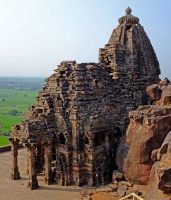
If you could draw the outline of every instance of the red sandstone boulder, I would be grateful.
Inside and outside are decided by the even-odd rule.
[[[161,88],[162,92],[160,103],[160,105],[171,105],[171,85],[169,84],[168,86],[164,86]]]
[[[147,189],[145,200],[151,200],[153,199],[158,200],[162,199],[163,200],[170,200],[171,198],[171,132],[169,132],[166,137],[163,143],[160,148],[156,150],[157,154],[156,161],[153,166],[151,171]],[[164,192],[165,194],[162,193]]]
[[[147,94],[149,95],[151,99],[157,101],[155,100],[160,100],[161,99],[161,95],[162,91],[161,90],[161,86],[158,84],[154,84],[149,86],[148,86],[146,90]]]
[[[168,78],[166,77],[165,79],[160,81],[159,84],[160,85],[168,85],[170,82]]]
[[[146,185],[149,179],[151,168],[155,160],[155,155],[151,156],[152,151],[161,147],[164,139],[169,131],[171,131],[171,106],[141,106],[135,111],[129,112],[130,122],[126,134],[126,139],[119,145],[116,156],[116,162],[120,171],[123,172],[126,177],[130,182],[138,184],[142,184]]]
[[[171,86],[170,82],[166,77],[165,79],[159,82],[159,84],[155,84],[148,86],[146,90],[147,94],[150,98],[154,104],[159,105],[171,105]]]

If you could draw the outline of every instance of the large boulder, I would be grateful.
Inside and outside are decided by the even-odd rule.
[[[146,185],[149,179],[151,168],[154,162],[155,158],[152,158],[151,155],[152,151],[161,147],[162,143],[166,136],[169,131],[171,131],[171,106],[160,106],[155,105],[151,106],[142,106],[138,108],[138,110],[129,113],[130,121],[126,134],[126,139],[122,142],[118,148],[116,155],[116,161],[118,168],[125,176],[130,182],[138,184],[142,184]],[[126,151],[123,155],[124,149]]]
[[[159,101],[161,98],[161,92],[162,94],[161,86],[158,84],[154,84],[149,86],[148,86],[146,90],[146,91],[148,95],[151,99],[153,101]]]
[[[165,79],[160,81],[159,84],[155,84],[148,86],[146,90],[147,94],[151,100],[150,104],[151,103],[157,105],[171,105],[171,85],[170,81],[166,78]]]
[[[153,150],[152,155],[154,159],[154,156],[156,161],[154,164],[151,171],[146,193],[145,200],[150,200],[154,199],[155,200],[170,200],[171,198],[171,132],[169,132],[166,137],[163,143],[160,148],[155,151],[155,154]],[[164,192],[165,194],[162,193]]]
[[[171,105],[171,84],[167,85],[169,86],[165,86],[161,87],[162,93],[160,103],[160,105]]]

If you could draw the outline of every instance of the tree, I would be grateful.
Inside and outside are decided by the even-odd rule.
[[[26,97],[28,95],[24,94],[23,96]]]
[[[16,116],[18,114],[18,110],[12,110],[11,112],[10,110],[8,114],[14,116]]]
[[[6,101],[4,100],[6,99],[2,99],[2,102]]]

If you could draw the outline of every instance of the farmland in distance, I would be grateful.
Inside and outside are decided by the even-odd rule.
[[[40,90],[44,83],[44,77],[0,77],[0,146],[1,146],[9,144],[8,138],[11,132],[11,128],[12,124],[20,123],[22,120],[26,119],[28,111],[28,107],[35,104],[36,100],[36,96],[38,95],[38,91]]]

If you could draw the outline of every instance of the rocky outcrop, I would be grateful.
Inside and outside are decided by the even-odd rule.
[[[146,193],[145,200],[171,200],[171,85],[169,80],[166,78],[158,83],[160,84],[154,84],[150,86],[146,90],[150,100],[153,105],[144,106],[140,106],[137,110],[129,113],[130,123],[127,129],[126,137],[120,144],[117,150],[116,158],[116,162],[118,166],[119,171],[123,173],[127,180],[133,183],[138,184],[142,184],[147,185],[147,189]]]
[[[117,151],[116,162],[120,171],[124,173],[127,179],[132,182],[138,184],[142,184],[146,185],[149,179],[151,168],[154,162],[154,154],[151,158],[152,151],[161,147],[163,141],[169,131],[171,131],[171,106],[159,106],[142,106],[138,108],[138,110],[130,112],[129,115],[130,119],[130,123],[128,127],[126,135],[126,139],[121,143]],[[123,155],[122,153],[126,148],[127,152]]]
[[[166,78],[165,79],[160,81],[159,84],[155,84],[148,86],[146,91],[148,96],[149,96],[151,100],[151,104],[152,103],[156,105],[171,105],[171,85],[170,81]]]
[[[168,200],[171,199],[171,136],[171,132],[169,132],[166,137],[160,148],[153,151],[152,154],[154,161],[156,161],[152,167],[148,184],[146,195],[146,200],[153,199],[157,200],[164,199]],[[169,196],[164,195],[163,192],[166,194],[170,194]]]

